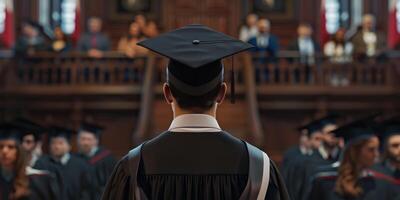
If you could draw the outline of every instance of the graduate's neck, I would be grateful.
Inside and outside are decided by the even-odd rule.
[[[199,108],[183,109],[176,105],[173,105],[173,117],[175,118],[181,115],[190,114],[202,114],[209,115],[215,118],[216,118],[216,105],[212,106],[212,108],[208,110],[201,109]]]

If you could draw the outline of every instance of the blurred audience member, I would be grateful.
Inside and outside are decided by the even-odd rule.
[[[108,38],[105,34],[101,33],[102,25],[102,20],[99,18],[95,17],[91,17],[88,21],[88,32],[83,34],[80,38],[78,42],[78,50],[81,51],[87,52],[91,57],[102,57],[104,51],[110,50],[110,42]]]
[[[32,54],[38,51],[42,51],[46,49],[46,44],[45,39],[41,34],[41,27],[38,23],[30,21],[27,21],[22,23],[22,35],[16,42],[15,48],[15,52],[17,55],[21,55]]]
[[[306,23],[301,23],[298,27],[297,29],[298,37],[289,43],[288,50],[294,51],[298,51],[300,55],[300,62],[303,63],[310,64],[314,64],[315,62],[315,56],[314,58],[315,53],[319,52],[320,48],[318,44],[312,39],[312,35],[313,31],[311,25]]]
[[[136,22],[132,22],[129,27],[129,31],[128,35],[120,39],[119,43],[118,44],[118,51],[123,52],[126,56],[131,57],[133,57],[143,55],[147,53],[147,49],[137,45],[137,43],[144,39],[144,37],[141,33],[140,27],[138,23]]]
[[[353,50],[353,46],[351,42],[347,41],[346,42],[345,36],[346,30],[343,28],[339,28],[335,34],[333,36],[332,40],[328,41],[325,45],[324,48],[324,52],[325,56],[329,57],[330,61],[333,62],[343,63],[346,62],[350,62]]]
[[[258,31],[257,24],[258,16],[255,14],[249,14],[246,18],[246,23],[241,27],[239,35],[239,39],[245,42],[246,42],[251,38],[257,36]]]
[[[142,14],[137,14],[135,17],[134,21],[138,23],[136,24],[138,24],[141,31],[145,31],[146,29],[147,24],[147,20],[145,16]]]
[[[147,24],[145,29],[144,32],[146,36],[146,37],[150,38],[155,37],[158,35],[159,35],[159,29],[156,22],[154,21],[149,21]]]
[[[279,71],[277,66],[275,66],[273,71],[269,70],[267,65],[271,64],[275,65],[276,61],[276,57],[278,50],[278,39],[274,35],[270,34],[270,22],[266,19],[261,19],[257,22],[258,32],[256,37],[250,38],[248,42],[255,46],[251,50],[253,54],[253,63],[255,64],[256,82],[265,81],[269,82],[272,73],[276,80],[280,81],[279,80]]]
[[[277,54],[279,46],[278,45],[278,38],[270,33],[270,21],[266,19],[261,19],[257,22],[258,32],[257,36],[250,38],[248,42],[253,45],[254,45],[253,51],[262,54],[266,53],[268,55],[274,58]]]
[[[67,37],[62,30],[61,27],[58,26],[54,28],[54,38],[51,43],[49,49],[54,52],[65,52],[70,50],[72,46],[70,41],[69,41]]]
[[[379,52],[384,46],[384,39],[382,35],[377,33],[375,30],[375,18],[372,14],[367,14],[363,16],[361,28],[358,30],[352,38],[351,42],[353,43],[354,49],[354,53],[358,59],[366,56],[369,57],[374,56],[379,54]]]
[[[324,47],[324,55],[328,57],[331,62],[338,63],[347,63],[352,61],[352,56],[353,46],[351,42],[347,41],[346,42],[345,36],[346,30],[343,28],[339,28],[337,32],[334,35],[331,41],[327,42]],[[348,77],[346,72],[347,70],[343,68],[339,69],[340,68],[336,69],[333,69],[330,79],[331,85],[336,86],[347,86],[349,83],[349,77]]]

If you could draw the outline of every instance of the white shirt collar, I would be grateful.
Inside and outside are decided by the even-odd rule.
[[[209,115],[203,114],[185,114],[177,117],[173,120],[168,130],[168,131],[175,132],[220,132],[221,130],[220,126],[215,118]]]
[[[70,153],[67,153],[63,155],[60,159],[54,158],[52,159],[59,162],[63,165],[66,165],[70,159],[71,157]]]
[[[88,155],[88,157],[91,157],[95,155],[99,148],[97,146],[93,148],[92,148]]]

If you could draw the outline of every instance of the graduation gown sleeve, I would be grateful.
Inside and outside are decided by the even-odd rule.
[[[109,178],[105,188],[101,199],[104,200],[115,200],[134,199],[132,198],[135,194],[133,185],[131,185],[131,175],[129,171],[129,158],[130,157],[126,156],[120,160],[115,167]]]
[[[271,160],[270,163],[270,178],[266,196],[265,199],[268,200],[290,200],[285,184],[276,164]]]

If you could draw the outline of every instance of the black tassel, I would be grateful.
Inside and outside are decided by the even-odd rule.
[[[234,65],[234,59],[232,55],[231,71],[231,103],[234,104],[235,104],[235,80]]]

